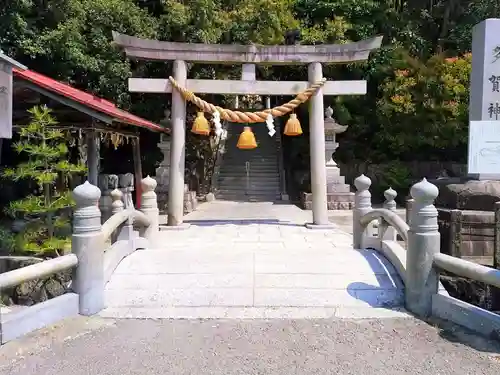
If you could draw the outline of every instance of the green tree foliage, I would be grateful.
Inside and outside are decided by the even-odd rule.
[[[68,208],[72,206],[71,192],[68,188],[72,175],[84,172],[86,166],[69,163],[68,158],[68,149],[63,132],[55,127],[57,123],[48,107],[37,107],[29,111],[32,117],[31,122],[20,130],[20,140],[13,145],[14,150],[22,157],[27,157],[27,160],[20,163],[14,168],[9,168],[4,171],[4,176],[15,181],[26,179],[34,182],[39,192],[17,201],[12,202],[8,208],[8,213],[12,216],[26,221],[24,228],[18,235],[18,247],[23,251],[38,255],[47,254],[58,254],[66,248],[69,243],[70,224]]]
[[[169,64],[153,62],[128,62],[120,51],[112,47],[110,31],[115,30],[137,36],[172,41],[203,43],[282,44],[284,31],[299,28],[304,44],[344,43],[384,34],[384,45],[367,63],[342,66],[325,66],[325,75],[330,79],[367,79],[369,84],[367,96],[328,98],[326,104],[335,107],[335,117],[351,127],[342,137],[342,144],[337,153],[339,160],[365,159],[382,161],[405,156],[395,151],[399,144],[405,150],[413,150],[413,159],[443,158],[445,148],[460,150],[456,138],[437,132],[436,128],[449,129],[467,127],[467,119],[444,109],[438,114],[434,109],[419,118],[419,136],[414,135],[413,121],[402,121],[403,113],[386,110],[382,113],[377,107],[383,103],[388,105],[387,94],[400,89],[388,86],[409,83],[395,76],[395,71],[408,69],[406,55],[411,57],[418,68],[418,84],[411,89],[413,101],[432,92],[421,82],[439,73],[423,73],[423,66],[431,70],[441,69],[436,60],[463,55],[471,50],[471,28],[485,18],[500,17],[500,2],[495,0],[181,0],[9,0],[0,11],[0,45],[4,51],[38,71],[96,93],[155,121],[160,121],[169,97],[157,95],[134,95],[133,101],[127,89],[127,78],[131,76],[167,77],[170,71]],[[221,78],[239,77],[239,67],[229,66],[195,65],[190,68],[190,77]],[[304,67],[274,67],[259,67],[259,75],[273,80],[302,80],[307,77]],[[428,105],[415,103],[419,111],[429,111]],[[453,158],[464,158],[457,152],[453,151]]]
[[[415,149],[426,152],[443,160],[449,159],[454,160],[462,158],[466,151],[469,90],[469,83],[471,67],[471,54],[458,58],[444,58],[440,56],[436,56],[430,59],[424,64],[417,60],[407,57],[405,66],[394,71],[393,76],[386,79],[381,87],[382,95],[377,104],[377,110],[380,127],[375,137],[375,141],[383,146],[389,156],[402,160],[413,160]]]

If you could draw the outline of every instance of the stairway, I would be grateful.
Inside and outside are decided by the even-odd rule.
[[[246,124],[230,123],[227,129],[228,135],[225,146],[226,151],[222,160],[217,181],[218,187],[216,197],[221,200],[242,201],[275,201],[280,199],[280,180],[278,166],[278,151],[276,137],[280,137],[278,132],[271,138],[268,133],[265,123],[253,124],[252,128],[259,146],[253,150],[241,150],[236,147],[239,136]]]

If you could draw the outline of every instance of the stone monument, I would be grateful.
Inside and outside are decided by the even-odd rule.
[[[492,157],[500,165],[500,143],[494,144],[495,139],[491,136],[500,133],[500,41],[498,37],[500,30],[500,19],[487,19],[474,27],[473,31],[472,54],[472,65],[470,89],[469,118],[470,123],[469,132],[469,157],[468,163],[469,175],[479,180],[500,180],[500,169],[490,163]]]
[[[470,88],[469,121],[468,175],[456,178],[442,178],[432,181],[439,189],[439,195],[435,201],[439,214],[439,228],[441,235],[441,252],[487,264],[493,259],[495,230],[495,203],[500,200],[500,43],[498,36],[500,32],[500,19],[488,19],[474,26],[472,44],[472,64]],[[456,281],[471,286],[475,283],[452,276],[447,282],[448,287]]]
[[[157,169],[155,178],[157,182],[157,186],[156,190],[159,210],[165,212],[168,201],[168,194],[170,174],[170,151],[171,141],[169,135],[162,133],[160,137],[160,141],[157,145],[163,155],[163,159]],[[160,121],[160,124],[166,128],[170,128],[170,110],[166,109],[164,113],[165,117],[164,120]]]
[[[348,210],[353,208],[354,202],[354,194],[350,190],[350,186],[345,183],[345,177],[340,175],[340,170],[333,158],[335,152],[339,145],[336,141],[336,136],[346,131],[348,126],[339,125],[333,117],[333,110],[330,106],[325,109],[325,117],[324,121],[325,127],[325,148],[326,172],[327,194],[327,206],[329,210]],[[310,210],[312,206],[312,193],[303,193],[303,207]]]
[[[498,163],[500,167],[500,147],[500,138],[494,134],[500,133],[500,41],[497,37],[500,33],[500,19],[488,19],[478,24],[473,28],[472,51],[472,63],[470,91],[469,117],[470,121],[469,132],[468,175],[460,178],[445,178],[432,181],[439,187],[440,193],[436,201],[436,206],[454,209],[489,211],[494,211],[494,202],[500,201],[500,168],[498,173],[491,173],[496,169],[491,166]]]
[[[351,193],[349,185],[345,183],[345,177],[340,175],[340,170],[333,158],[333,155],[340,144],[336,142],[336,136],[346,131],[348,127],[338,124],[333,117],[333,111],[331,107],[327,107],[325,111],[325,155],[326,159],[327,193],[328,209],[345,210],[352,209],[354,202],[354,193]]]
[[[7,56],[0,49],[0,139],[4,138],[8,139],[12,139],[12,125],[13,91],[13,68],[24,70],[28,68]]]

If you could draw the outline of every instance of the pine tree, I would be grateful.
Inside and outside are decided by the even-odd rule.
[[[50,109],[45,106],[36,106],[28,111],[31,115],[31,122],[20,129],[20,140],[12,146],[18,154],[27,156],[27,161],[22,162],[15,167],[4,171],[4,176],[16,181],[27,179],[33,181],[38,187],[37,191],[23,199],[11,203],[6,211],[15,218],[26,220],[26,224],[23,229],[17,236],[18,247],[24,252],[39,255],[59,256],[70,244],[71,223],[70,221],[72,202],[69,184],[72,176],[78,173],[83,173],[86,169],[84,165],[70,163],[68,159],[69,150],[66,144],[66,138],[64,132],[56,127],[57,121],[52,115]]]

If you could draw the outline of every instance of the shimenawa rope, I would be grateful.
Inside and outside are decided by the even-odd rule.
[[[312,96],[326,83],[326,77],[314,83],[304,91],[300,93],[292,100],[280,106],[257,112],[248,112],[234,111],[216,106],[198,97],[192,92],[181,86],[178,83],[173,77],[168,77],[173,87],[179,91],[185,100],[189,101],[205,112],[210,113],[219,112],[221,119],[228,121],[242,123],[254,123],[265,122],[270,113],[273,117],[279,117],[291,112],[300,105],[306,102]]]

